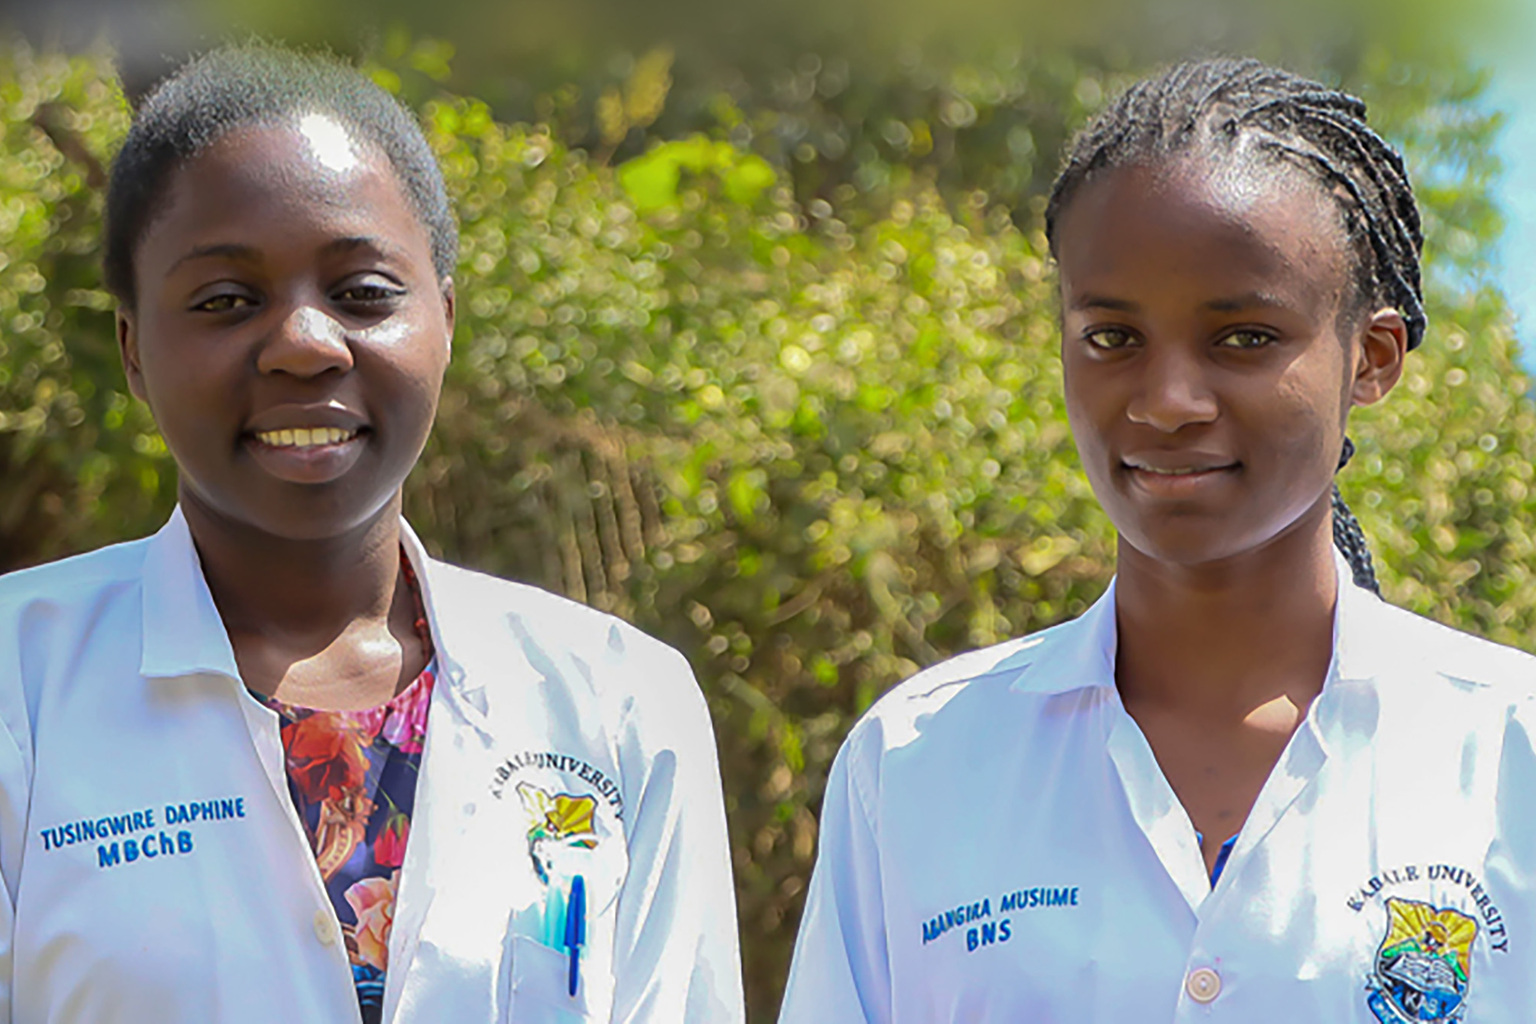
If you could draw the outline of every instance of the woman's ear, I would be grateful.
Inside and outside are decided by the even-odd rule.
[[[1359,329],[1360,345],[1350,394],[1352,405],[1370,405],[1380,400],[1396,385],[1402,374],[1407,351],[1408,331],[1406,321],[1398,310],[1388,307],[1373,313]]]
[[[116,333],[125,374],[130,392],[141,401],[148,402],[139,356],[137,335],[132,313],[120,305],[116,314]]]
[[[453,278],[445,275],[441,282],[441,292],[446,320],[447,334],[451,351],[451,347],[456,321],[456,293]]]

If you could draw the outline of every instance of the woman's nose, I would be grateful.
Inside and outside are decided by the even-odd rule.
[[[345,372],[353,366],[353,357],[344,326],[332,316],[312,305],[298,305],[292,309],[272,333],[258,356],[258,369],[264,373],[284,373],[299,377],[312,377],[334,370]]]
[[[1192,353],[1165,350],[1161,352],[1148,352],[1137,388],[1127,406],[1126,415],[1132,422],[1149,426],[1161,433],[1174,433],[1183,427],[1215,421],[1218,413],[1218,404],[1198,357]]]

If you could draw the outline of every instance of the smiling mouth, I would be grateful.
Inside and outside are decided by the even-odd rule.
[[[1227,470],[1236,468],[1236,464],[1169,468],[1159,468],[1131,463],[1126,463],[1127,468],[1140,472],[1157,476],[1172,477],[1185,477]]]
[[[306,449],[342,444],[358,436],[359,431],[355,429],[349,430],[331,427],[313,427],[272,430],[256,432],[254,436],[259,442],[275,448]]]
[[[1208,462],[1203,459],[1197,463],[1182,465],[1150,465],[1139,457],[1122,461],[1123,471],[1136,490],[1146,497],[1157,499],[1192,500],[1200,496],[1214,495],[1236,477],[1241,470],[1241,462]]]

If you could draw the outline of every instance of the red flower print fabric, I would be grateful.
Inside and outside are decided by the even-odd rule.
[[[266,697],[262,700],[279,714],[290,794],[308,836],[329,895],[342,926],[364,1023],[373,1024],[381,1020],[388,947],[400,867],[405,856],[435,673],[431,663],[414,682],[384,706],[360,711],[325,711],[292,706]]]
[[[283,732],[290,780],[308,802],[338,801],[361,788],[369,765],[362,741],[363,731],[339,715],[312,713],[295,719],[291,729]]]

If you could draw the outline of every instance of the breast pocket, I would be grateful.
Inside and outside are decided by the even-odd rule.
[[[569,990],[569,958],[566,953],[551,948],[533,939],[520,935],[513,938],[511,950],[511,977],[509,1006],[503,1024],[584,1024],[591,1020],[588,1009],[585,979],[579,977],[576,994],[572,996]]]

